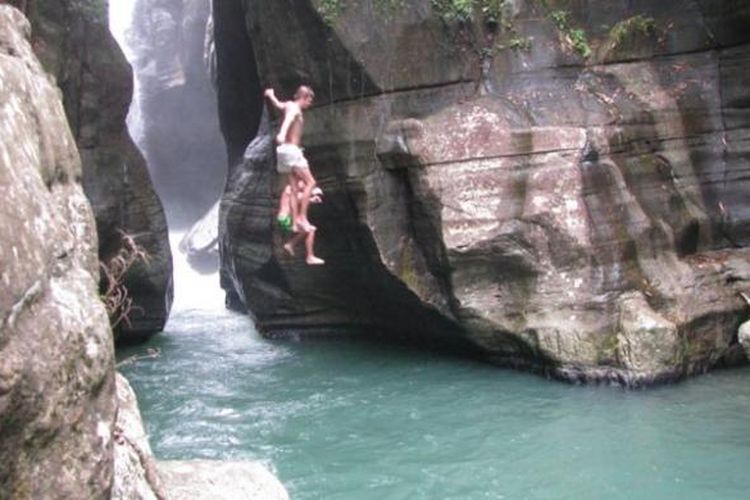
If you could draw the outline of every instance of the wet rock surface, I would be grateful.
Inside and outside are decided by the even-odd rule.
[[[83,161],[83,185],[95,213],[100,244],[99,255],[103,262],[117,254],[123,245],[121,231],[133,236],[137,244],[145,249],[149,257],[148,263],[139,260],[125,275],[124,284],[133,300],[129,321],[120,323],[115,332],[117,342],[138,342],[161,330],[166,321],[172,302],[172,264],[165,218],[161,203],[155,193],[143,158],[128,135],[125,121],[132,94],[132,73],[122,53],[109,32],[105,5],[95,0],[84,0],[75,2],[29,2],[26,9],[31,22],[34,49],[45,67],[54,77],[62,92],[66,114]]]
[[[113,343],[108,318],[98,294],[97,238],[94,215],[81,187],[81,162],[55,82],[45,71],[33,53],[30,41],[31,26],[19,10],[0,4],[0,124],[3,138],[0,142],[0,195],[3,211],[0,221],[0,453],[0,498],[108,498],[113,478],[112,434],[116,410]]]
[[[645,1],[627,2],[507,2],[500,27],[471,29],[441,19],[428,1],[411,3],[387,17],[372,1],[349,5],[329,27],[306,1],[290,9],[268,0],[246,5],[241,19],[214,11],[217,29],[245,32],[244,50],[252,49],[260,80],[289,97],[298,83],[310,83],[317,91],[317,105],[306,114],[305,148],[315,175],[326,194],[324,203],[310,212],[318,229],[318,252],[328,263],[315,269],[280,252],[281,237],[272,225],[279,189],[268,127],[250,143],[231,119],[222,121],[229,150],[245,150],[232,168],[219,219],[223,283],[230,306],[249,310],[267,335],[299,334],[326,335],[346,334],[407,336],[426,344],[467,340],[498,363],[529,368],[569,380],[641,385],[706,371],[736,349],[738,324],[746,317],[746,306],[738,292],[749,290],[747,171],[750,162],[747,76],[750,65],[750,38],[742,26],[750,20],[746,3],[713,1],[660,4]],[[255,68],[250,64],[220,56],[238,46],[217,44],[220,106],[228,106],[232,97],[221,88],[237,89],[237,76]],[[585,44],[576,46],[572,30],[581,28]],[[281,24],[294,27],[295,37],[282,36]],[[241,99],[259,99],[248,87]]]

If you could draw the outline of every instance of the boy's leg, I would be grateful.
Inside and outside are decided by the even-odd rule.
[[[317,230],[313,229],[307,233],[305,241],[306,257],[306,263],[309,265],[321,265],[325,263],[324,259],[321,259],[314,255],[314,244],[316,232]]]
[[[290,192],[290,196],[288,202],[289,209],[291,214],[292,225],[292,229],[295,233],[298,231],[297,224],[297,220],[299,217],[298,188],[297,187],[296,177],[293,171],[288,175],[288,185]]]
[[[283,178],[284,181],[281,188],[281,192],[279,201],[279,205],[277,214],[277,218],[281,217],[289,213],[289,198],[287,195],[287,186],[290,184],[291,174],[285,174]]]
[[[309,234],[301,232],[294,235],[288,242],[283,245],[284,250],[291,256],[295,256],[294,247],[306,236]]]
[[[293,171],[295,176],[297,176],[305,184],[299,201],[298,218],[296,220],[298,225],[302,226],[303,229],[307,230],[313,227],[309,222],[307,215],[312,190],[313,190],[316,185],[316,181],[312,175],[309,168],[294,168]]]

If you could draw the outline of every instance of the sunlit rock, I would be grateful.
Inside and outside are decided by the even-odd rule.
[[[260,500],[288,500],[289,496],[282,484],[265,466],[258,462],[238,461],[187,460],[183,461],[159,461],[159,467],[170,499],[177,500],[232,500],[237,499]]]

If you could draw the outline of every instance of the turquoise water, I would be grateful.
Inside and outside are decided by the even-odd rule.
[[[624,391],[616,388],[573,386],[478,363],[362,343],[332,342],[274,342],[261,339],[245,316],[194,310],[176,313],[165,332],[146,345],[120,353],[120,358],[157,346],[162,352],[158,359],[140,361],[122,368],[137,392],[154,451],[158,458],[260,458],[272,467],[295,499],[618,499],[748,499],[750,488],[750,369],[720,371],[676,385],[644,391]]]

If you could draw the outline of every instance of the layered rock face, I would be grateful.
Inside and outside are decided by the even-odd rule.
[[[139,132],[136,138],[148,161],[155,185],[167,209],[172,224],[183,225],[193,223],[216,202],[225,186],[226,155],[219,128],[215,93],[210,81],[208,68],[204,62],[204,56],[210,0],[134,0],[132,25],[126,37],[132,56],[132,62],[139,86],[134,118]]]
[[[143,158],[129,137],[125,121],[132,94],[132,75],[121,51],[109,33],[105,5],[97,0],[60,2],[31,2],[27,4],[28,15],[32,22],[34,48],[46,69],[54,75],[62,91],[66,113],[83,161],[83,181],[86,194],[93,206],[96,217],[100,246],[99,253],[101,260],[106,261],[119,252],[123,245],[121,231],[131,235],[149,256],[148,262],[138,261],[125,275],[124,284],[133,300],[128,322],[121,322],[116,329],[116,340],[124,342],[139,341],[162,329],[166,321],[172,302],[172,265],[165,216],[160,202],[155,193]]]
[[[19,10],[0,4],[0,129],[0,197],[3,209],[0,224],[0,426],[0,498],[108,498],[112,480],[112,433],[116,410],[112,336],[107,315],[98,295],[97,237],[94,216],[81,186],[81,161],[63,109],[58,88],[36,58],[29,42],[31,27]]]
[[[325,192],[325,202],[310,213],[318,229],[318,252],[328,263],[317,269],[283,255],[272,222],[278,193],[270,131],[265,127],[233,168],[221,212],[222,281],[231,305],[251,310],[265,333],[301,332],[331,334],[342,331],[401,335],[432,342],[470,343],[498,363],[527,367],[570,380],[607,380],[629,385],[669,380],[706,370],[737,353],[737,327],[748,311],[738,292],[750,289],[747,243],[750,236],[747,169],[750,164],[750,71],[750,6],[745,2],[712,0],[660,3],[645,1],[505,1],[497,15],[464,22],[427,0],[391,7],[389,2],[348,2],[325,23],[314,8],[325,2],[282,3],[262,0],[245,5],[242,20],[216,12],[216,28],[246,32],[242,51],[253,50],[254,60],[239,68],[236,60],[219,67],[219,89],[237,87],[237,75],[256,63],[259,79],[289,95],[300,82],[317,89],[317,105],[306,114],[304,141],[313,172]],[[236,132],[227,136],[230,151],[247,147]],[[241,47],[217,44],[218,55]]]

